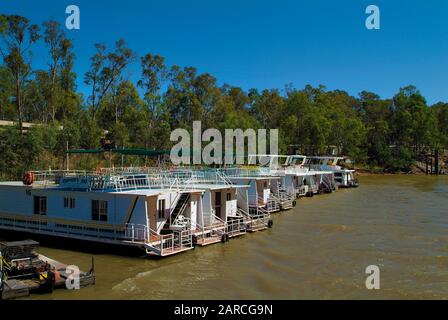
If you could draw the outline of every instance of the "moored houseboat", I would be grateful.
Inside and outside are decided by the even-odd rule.
[[[63,171],[62,172],[30,172],[25,175],[23,182],[0,182],[0,229],[16,231],[136,247],[143,249],[148,255],[166,256],[193,249],[196,244],[204,245],[224,240],[243,233],[242,219],[238,219],[236,208],[236,187],[231,184],[206,182],[180,176],[172,172],[144,173],[92,173]]]
[[[306,158],[306,166],[312,170],[320,170],[333,172],[335,181],[338,187],[344,188],[357,187],[360,185],[355,175],[355,170],[351,169],[347,169],[346,166],[348,159],[344,157],[330,156],[313,156]]]
[[[261,160],[263,169],[267,172],[267,174],[281,177],[280,186],[290,194],[297,198],[304,196],[310,197],[323,192],[331,192],[337,189],[334,179],[333,171],[313,170],[306,166],[307,157],[302,155],[255,155],[252,157],[259,157]],[[255,160],[251,159],[252,163]]]
[[[275,176],[267,173],[258,166],[249,167],[231,167],[225,169],[225,173],[233,183],[246,185],[249,187],[247,196],[248,198],[249,207],[252,209],[260,208],[270,213],[291,209],[295,204],[294,198],[282,185],[280,176]]]

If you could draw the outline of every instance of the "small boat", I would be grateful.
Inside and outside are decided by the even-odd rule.
[[[0,300],[4,300],[25,297],[35,293],[52,293],[54,289],[67,288],[67,281],[73,281],[70,277],[72,273],[66,265],[38,253],[39,242],[31,240],[0,243]],[[79,271],[79,277],[77,282],[81,288],[95,283],[94,269],[92,260],[92,269],[88,272]]]

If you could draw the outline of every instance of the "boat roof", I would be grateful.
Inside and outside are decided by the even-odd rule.
[[[3,181],[5,182],[0,182],[0,186],[24,186],[23,182],[19,181]]]
[[[312,174],[332,174],[336,171],[332,171],[316,170],[317,171],[312,170],[310,171],[308,171]]]
[[[231,180],[268,180],[277,180],[281,178],[280,176],[239,176],[235,177],[231,176],[229,177],[227,177]]]
[[[236,188],[248,188],[248,186],[246,185],[226,184],[210,184],[202,183],[204,184],[198,183],[200,184],[192,184],[192,188],[195,188],[203,191],[206,190],[220,190]]]
[[[107,193],[115,194],[130,195],[151,196],[161,195],[163,194],[179,192],[188,193],[201,193],[204,191],[196,188],[188,189],[190,188],[186,189],[179,189],[181,190],[175,189],[139,189],[120,191],[115,191],[109,192]]]
[[[0,242],[0,248],[4,249],[7,248],[15,247],[30,246],[35,246],[35,247],[39,246],[39,243],[33,240],[28,239],[28,240],[17,241],[9,242]]]

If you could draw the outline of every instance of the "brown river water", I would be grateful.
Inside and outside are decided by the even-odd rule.
[[[274,214],[274,228],[231,240],[226,244],[218,244],[164,259],[155,259],[109,254],[94,254],[97,280],[96,285],[76,291],[57,290],[52,295],[34,295],[31,299],[448,299],[448,177],[404,176],[367,176],[360,179],[361,186],[357,189],[340,190],[332,194],[298,200],[297,206],[292,210]],[[65,263],[78,265],[82,270],[89,270],[92,253],[41,247],[40,251],[50,257]],[[366,275],[365,270],[368,265],[377,265],[380,269],[380,290],[367,290],[365,285]]]

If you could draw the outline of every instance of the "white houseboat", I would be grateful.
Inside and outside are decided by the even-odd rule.
[[[138,247],[145,250],[148,255],[166,256],[193,249],[196,243],[202,245],[216,242],[217,235],[221,241],[226,241],[230,235],[236,235],[235,223],[231,224],[226,221],[235,214],[236,200],[236,187],[230,184],[225,185],[192,183],[175,176],[168,172],[131,174],[103,174],[75,172],[30,172],[25,175],[23,182],[0,182],[0,229],[77,239],[89,241]]]
[[[290,194],[294,195],[296,198],[304,196],[312,196],[326,190],[330,192],[335,190],[335,186],[333,172],[329,171],[322,171],[311,170],[305,165],[307,157],[302,155],[255,155],[252,157],[259,157],[261,163],[264,169],[268,174],[281,177],[280,186],[286,190]],[[251,159],[252,163],[255,159]]]
[[[284,189],[281,182],[282,177],[278,176],[274,176],[257,166],[249,166],[245,167],[233,167],[225,169],[225,173],[232,182],[238,185],[242,184],[249,186],[247,198],[248,198],[249,210],[257,210],[261,209],[270,213],[291,209],[295,204],[293,196]]]
[[[306,166],[312,170],[318,170],[329,171],[334,173],[334,178],[338,187],[346,188],[353,187],[358,187],[358,181],[355,176],[355,170],[344,168],[348,161],[345,157],[329,156],[314,156],[306,158]]]
[[[203,210],[208,210],[212,213],[204,216],[206,217],[202,225],[205,230],[201,236],[197,235],[198,244],[203,245],[217,242],[224,226],[226,226],[226,239],[244,234],[243,225],[244,224],[246,231],[253,232],[272,227],[271,211],[262,207],[256,211],[249,204],[249,190],[250,186],[245,184],[238,184],[236,180],[232,181],[229,176],[227,170],[191,167],[184,166],[162,171],[177,181],[187,188],[198,188],[204,191],[203,202],[204,200]],[[102,172],[112,173],[124,173],[128,174],[161,172],[161,170],[156,168],[136,167],[132,168],[111,168],[101,169]],[[201,241],[206,234],[206,241]],[[206,232],[212,227],[212,231]],[[212,217],[209,220],[207,216]]]

